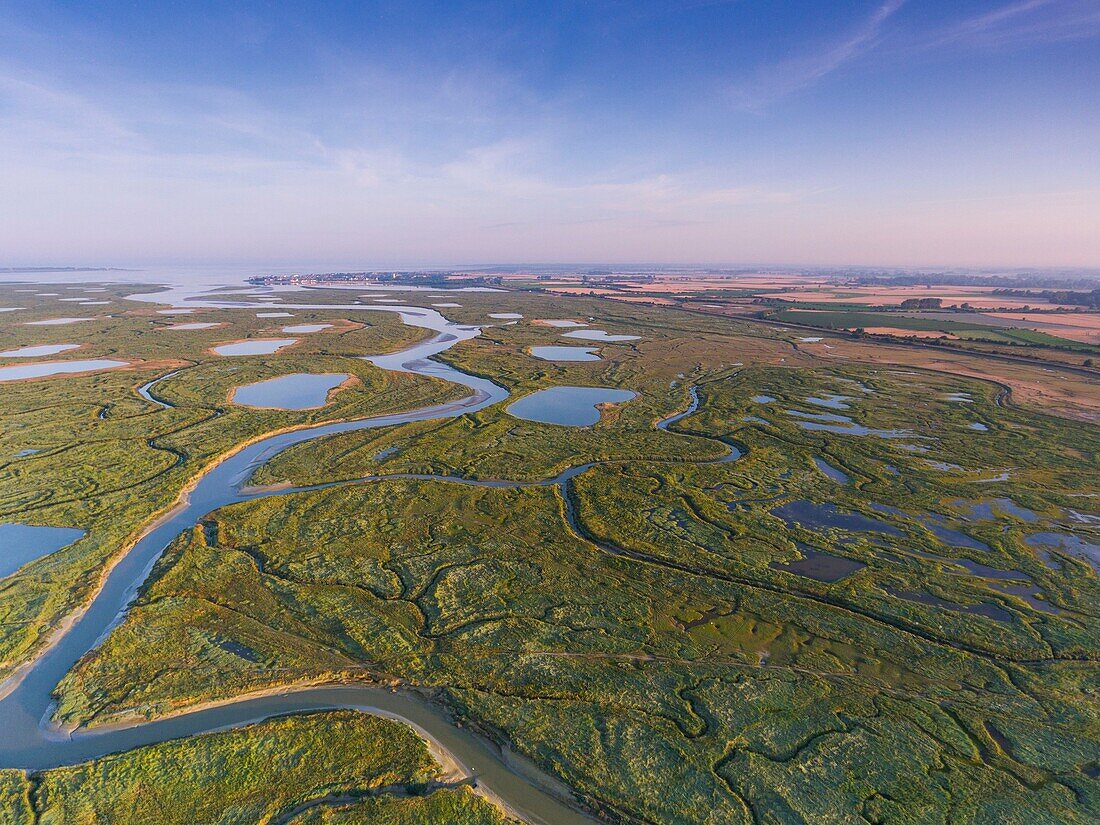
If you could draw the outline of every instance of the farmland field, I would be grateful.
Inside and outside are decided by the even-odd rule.
[[[1100,719],[1095,701],[1100,594],[1098,382],[1086,374],[949,352],[939,361],[889,343],[814,337],[804,330],[683,309],[537,291],[399,293],[402,306],[445,313],[448,323],[481,329],[433,356],[453,373],[401,372],[360,359],[424,343],[428,334],[340,289],[306,289],[234,307],[195,304],[185,319],[219,326],[168,331],[180,318],[110,287],[111,311],[71,326],[26,326],[57,315],[57,305],[6,286],[0,303],[23,306],[0,331],[4,350],[66,342],[81,346],[54,358],[122,358],[129,369],[3,384],[0,498],[5,522],[81,528],[83,537],[18,569],[0,591],[6,673],[37,660],[58,624],[96,594],[105,571],[165,511],[232,451],[271,432],[452,404],[469,393],[447,375],[489,377],[502,392],[461,415],[429,416],[302,439],[249,464],[240,497],[202,512],[167,543],[117,625],[66,669],[53,691],[61,730],[117,732],[252,698],[361,684],[413,700],[498,754],[531,766],[535,785],[582,817],[625,823],[902,822],[1092,822],[1100,812]],[[351,709],[315,707],[311,713],[285,715],[27,772],[5,754],[3,817],[8,822],[206,822],[231,809],[231,821],[501,823],[524,816],[523,806],[440,751],[434,733]],[[233,388],[299,372],[351,376],[317,409],[279,410],[232,403]],[[597,407],[593,425],[571,426],[527,420],[508,410],[513,401],[556,386],[628,391]],[[533,357],[531,347],[582,343],[562,336],[572,328],[607,333],[584,343],[598,359],[555,362]],[[223,356],[211,349],[224,341],[298,338],[272,355]],[[933,323],[884,313],[895,327]],[[328,326],[315,332],[283,333],[288,325]]]

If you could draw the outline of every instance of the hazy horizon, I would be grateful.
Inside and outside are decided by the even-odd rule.
[[[285,261],[378,261],[379,267],[571,261],[664,264],[994,268],[1100,268],[1100,85],[1100,6],[1090,0],[848,0],[834,3],[670,2],[363,4],[318,9],[306,4],[74,4],[0,1],[0,253],[4,265],[105,265],[142,260],[187,267],[222,260],[249,266],[286,266]]]

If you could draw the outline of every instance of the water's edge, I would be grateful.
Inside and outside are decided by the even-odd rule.
[[[477,780],[483,792],[514,815],[533,823],[589,823],[593,821],[544,789],[564,795],[560,784],[526,761],[504,752],[468,729],[456,726],[440,706],[416,695],[368,685],[308,686],[235,699],[164,718],[122,726],[64,731],[53,722],[53,692],[61,678],[121,620],[153,566],[170,542],[213,510],[240,501],[291,493],[296,490],[259,490],[245,486],[257,468],[291,446],[331,434],[462,415],[505,400],[509,392],[485,378],[473,377],[431,357],[480,333],[478,328],[453,324],[433,310],[414,307],[357,307],[353,308],[398,312],[406,324],[436,331],[435,337],[402,351],[366,359],[382,368],[433,377],[470,387],[472,394],[461,400],[397,414],[307,427],[261,438],[223,458],[194,480],[176,507],[156,521],[111,568],[91,602],[60,629],[51,644],[0,686],[0,767],[32,771],[80,763],[140,746],[248,725],[273,716],[337,709],[355,709],[407,723]],[[166,403],[147,394],[155,381],[140,388],[140,396],[165,408]]]

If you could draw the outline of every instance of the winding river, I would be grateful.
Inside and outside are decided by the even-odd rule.
[[[469,375],[431,358],[457,343],[479,335],[479,328],[454,324],[435,311],[411,307],[366,307],[357,305],[353,308],[398,312],[406,324],[435,331],[433,338],[400,352],[366,359],[379,367],[442,379],[468,387],[472,393],[461,400],[396,414],[307,427],[262,438],[221,459],[190,484],[176,506],[148,527],[128,552],[113,565],[91,603],[56,632],[48,645],[38,656],[16,670],[0,688],[0,767],[34,770],[85,762],[102,756],[168,740],[247,725],[276,715],[333,709],[356,709],[402,721],[447,753],[485,791],[515,815],[534,823],[592,823],[591,819],[560,800],[561,786],[526,760],[503,752],[471,731],[455,726],[444,710],[414,694],[363,685],[314,686],[240,699],[152,721],[129,725],[65,731],[53,720],[53,690],[64,675],[120,622],[155,563],[170,542],[213,510],[238,502],[298,491],[249,488],[246,484],[257,468],[291,446],[330,434],[460,416],[506,399],[508,392],[487,379]]]
[[[443,475],[393,474],[305,487],[261,488],[247,485],[258,468],[291,446],[332,434],[459,416],[505,400],[509,392],[489,380],[468,374],[431,358],[459,342],[480,335],[480,328],[452,323],[434,310],[401,306],[325,305],[325,309],[397,311],[405,324],[435,331],[433,338],[399,352],[365,359],[381,368],[437,378],[467,387],[472,393],[460,400],[401,413],[306,427],[261,438],[224,457],[194,480],[181,495],[178,504],[145,529],[131,549],[114,564],[92,601],[56,634],[42,653],[18,669],[0,688],[0,767],[36,770],[81,763],[106,755],[168,740],[239,727],[278,715],[336,709],[355,709],[404,722],[452,759],[467,776],[476,777],[477,788],[518,818],[543,825],[578,825],[595,821],[566,802],[569,790],[524,758],[503,750],[466,728],[456,726],[445,709],[414,693],[356,684],[299,687],[238,698],[146,722],[64,731],[53,718],[53,692],[62,677],[87,653],[96,647],[121,621],[162,552],[179,534],[196,526],[209,512],[238,502],[317,489],[398,478],[406,478],[495,487],[557,486],[570,528],[583,537],[568,490],[568,481],[593,465],[572,466],[554,478],[538,481],[475,480]],[[695,386],[690,388],[690,407],[656,424],[662,430],[694,412],[700,403]],[[153,385],[176,373],[169,373],[138,388],[139,395],[165,409],[172,405],[150,393]],[[240,307],[237,303],[208,301],[189,305],[217,308]],[[742,453],[733,445],[723,441],[730,453],[717,461],[735,460]]]

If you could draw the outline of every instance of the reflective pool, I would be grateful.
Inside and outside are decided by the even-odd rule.
[[[603,342],[615,342],[635,340],[639,340],[641,336],[625,334],[610,334],[603,330],[577,330],[562,334],[564,337],[585,340],[589,340]]]
[[[601,360],[595,348],[563,346],[534,346],[530,348],[530,353],[535,357],[543,360],[556,361],[589,362]]]
[[[832,480],[841,484],[847,484],[849,480],[849,476],[838,468],[834,467],[821,458],[815,456],[813,460],[818,469],[825,475]]]
[[[797,546],[803,557],[789,562],[771,562],[770,566],[774,569],[782,570],[819,581],[830,583],[838,581],[866,566],[863,562],[817,550],[800,542]]]
[[[591,426],[600,420],[599,404],[627,402],[637,396],[631,391],[600,387],[576,387],[566,386],[540,390],[516,401],[507,408],[507,412],[519,418],[536,422],[572,426]]]
[[[0,357],[20,358],[31,357],[39,357],[57,354],[63,352],[78,348],[80,344],[56,344],[50,345],[26,346],[6,351],[0,352]]]
[[[37,321],[27,322],[25,325],[40,326],[64,325],[94,320],[90,318],[64,317]]]
[[[237,356],[273,354],[281,349],[296,343],[297,339],[292,338],[288,339],[258,339],[233,342],[219,345],[212,348],[216,354],[224,356]]]
[[[327,403],[329,393],[349,378],[348,374],[322,374],[296,373],[239,387],[234,392],[232,398],[233,402],[244,406],[293,410],[301,410],[321,407]]]
[[[32,378],[39,378],[62,374],[75,374],[126,366],[128,362],[110,359],[90,359],[86,360],[59,361],[0,367],[0,381],[11,381]]]

